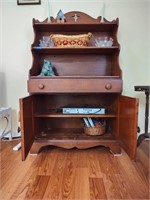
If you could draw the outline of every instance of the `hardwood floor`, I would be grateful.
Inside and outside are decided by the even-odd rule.
[[[150,199],[149,188],[150,185],[149,180],[149,149],[150,141],[146,140],[145,139],[137,150],[137,158],[136,162],[131,160],[123,150],[122,156],[113,156],[108,150],[102,147],[99,147],[86,150],[80,150],[76,149],[68,150],[53,147],[44,149],[38,156],[29,155],[26,161],[22,162],[21,159],[21,151],[15,152],[12,150],[13,146],[19,141],[13,141],[11,142],[1,141],[1,190],[0,199],[4,200],[15,199],[19,200],[28,199],[34,200],[35,199],[42,200],[40,199],[49,200],[62,200],[66,199],[71,200],[90,200],[107,199],[111,200],[122,199]]]

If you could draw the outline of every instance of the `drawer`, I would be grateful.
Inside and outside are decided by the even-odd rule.
[[[52,78],[48,79],[32,79],[28,80],[28,92],[31,93],[121,93],[122,91],[122,80],[120,79],[110,79],[90,78],[75,78],[71,79],[67,78]]]

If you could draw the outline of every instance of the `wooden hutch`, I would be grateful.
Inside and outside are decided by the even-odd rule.
[[[33,59],[32,67],[29,72],[28,88],[29,96],[20,99],[21,129],[22,135],[22,160],[25,160],[29,152],[32,153],[38,153],[41,147],[51,145],[68,149],[76,147],[80,149],[84,149],[96,146],[104,146],[109,148],[115,154],[120,154],[122,147],[133,160],[136,156],[137,134],[138,99],[133,98],[121,95],[123,83],[121,70],[119,64],[119,58],[120,46],[117,39],[117,35],[119,20],[117,19],[110,22],[105,19],[102,23],[101,17],[95,19],[85,13],[79,12],[69,12],[65,14],[66,23],[57,23],[57,19],[52,18],[50,23],[47,18],[43,23],[33,19],[34,41],[31,48]],[[93,36],[88,46],[79,48],[55,47],[39,47],[39,40],[44,36],[48,36],[51,34],[58,34],[75,35],[82,34],[91,32]],[[96,117],[106,120],[106,130],[105,134],[98,136],[91,136],[84,134],[83,117]],[[107,112],[104,114],[62,114],[62,108],[69,105],[75,107],[104,107]],[[51,60],[56,76],[51,77],[45,76],[39,76],[44,59]],[[113,38],[113,45],[108,47],[95,46],[95,40],[100,37],[107,37]]]

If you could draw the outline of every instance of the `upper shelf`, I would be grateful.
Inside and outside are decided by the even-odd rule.
[[[86,32],[86,31],[88,32],[92,30],[96,31],[94,32],[100,32],[98,31],[105,32],[111,32],[115,30],[118,25],[115,23],[111,23],[110,25],[110,23],[88,24],[88,27],[87,24],[69,24],[69,23],[67,24],[63,23],[65,24],[61,24],[55,23],[56,24],[50,23],[34,23],[33,27],[34,27],[35,30],[42,32],[51,32],[49,31],[53,30],[53,32],[64,32],[65,29],[67,33],[68,32],[72,32],[81,30],[79,31],[82,32]]]
[[[116,20],[110,21],[109,21],[104,18],[102,22],[102,17],[94,18],[90,16],[85,13],[77,11],[73,11],[65,14],[64,13],[65,21],[64,23],[57,23],[57,17],[55,20],[52,16],[50,19],[51,19],[50,23],[47,18],[42,22],[41,22],[38,20],[33,19],[33,24],[34,30],[42,32],[48,32],[52,30],[54,31],[52,32],[62,32],[65,30],[68,32],[80,31],[83,32],[90,31],[92,30],[96,32],[102,31],[106,32],[110,32],[116,30],[118,27],[119,21],[118,17]]]
[[[32,52],[34,52],[41,55],[50,54],[71,54],[69,55],[74,54],[78,54],[82,55],[83,53],[83,55],[87,54],[91,55],[95,54],[93,55],[105,54],[109,55],[110,54],[114,54],[114,53],[119,51],[120,50],[120,46],[104,47],[89,47],[73,48],[67,48],[51,47],[45,47],[45,48],[37,46],[38,47],[32,47]]]

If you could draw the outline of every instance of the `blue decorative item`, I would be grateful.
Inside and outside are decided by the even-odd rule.
[[[38,75],[41,76],[55,76],[52,66],[52,64],[49,60],[45,60],[44,58],[44,63],[40,74]]]
[[[64,14],[61,9],[60,9],[58,13],[57,14],[57,23],[64,23],[66,19]]]

